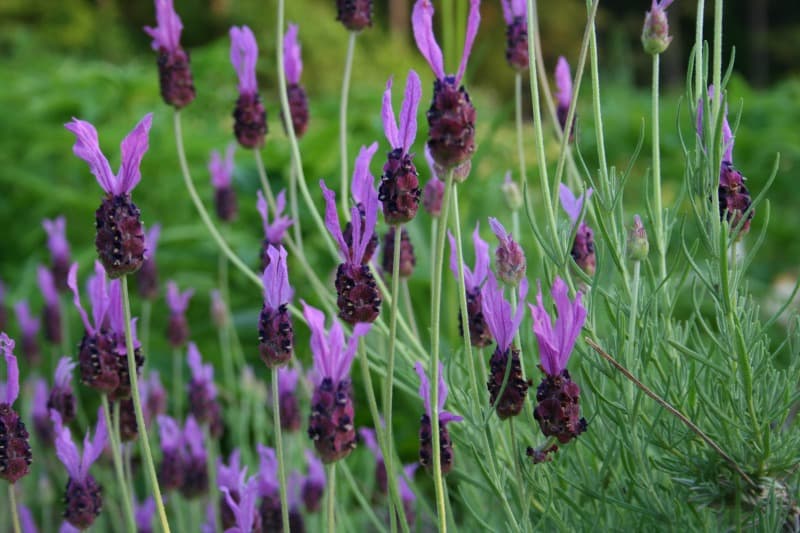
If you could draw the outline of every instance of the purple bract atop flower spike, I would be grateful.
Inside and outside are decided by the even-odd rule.
[[[207,453],[204,440],[204,433],[194,416],[190,414],[185,421],[183,432],[183,441],[186,453],[183,458],[183,476],[180,491],[183,496],[191,499],[205,494],[209,488],[209,475],[207,461]]]
[[[190,288],[183,292],[180,292],[177,285],[173,280],[168,282],[166,297],[167,303],[171,313],[176,314],[184,314],[188,308],[189,302],[194,293],[194,289]]]
[[[258,90],[256,75],[256,64],[258,57],[258,48],[255,37],[251,29],[247,26],[237,27],[235,26],[230,29],[229,34],[231,39],[230,60],[236,71],[239,79],[238,89],[241,95],[253,95],[257,94]]]
[[[383,98],[382,113],[382,119],[387,140],[393,149],[401,148],[403,152],[408,152],[415,139],[417,130],[417,112],[422,91],[419,77],[414,70],[409,70],[405,93],[398,126],[393,109],[391,91],[393,78],[389,78]]]
[[[419,465],[419,462],[403,466],[403,471],[404,475],[398,475],[397,479],[398,489],[403,505],[408,524],[411,525],[415,523],[415,515],[413,505],[416,499],[416,496],[408,484],[406,477],[411,482]]]
[[[263,260],[270,245],[278,247],[281,243],[286,231],[293,223],[291,218],[283,215],[286,205],[286,195],[285,190],[281,190],[276,197],[275,201],[276,205],[276,210],[270,224],[269,217],[269,207],[260,189],[257,193],[257,209],[262,219],[265,238],[263,245],[262,256],[263,268],[266,268],[268,261]]]
[[[563,56],[559,56],[555,70],[555,81],[557,89],[556,95],[557,101],[557,116],[562,132],[567,132],[567,121],[569,109],[573,96],[573,87],[569,64]],[[574,133],[575,117],[569,128],[569,140],[574,141]]]
[[[189,414],[185,422],[183,433],[183,439],[187,446],[187,449],[191,457],[196,458],[201,458],[205,459],[207,453],[205,447],[203,432],[194,416]]]
[[[8,406],[13,405],[19,394],[19,372],[17,359],[13,352],[16,343],[6,333],[0,333],[0,351],[1,349],[7,366],[6,373],[6,380],[3,386],[5,393],[5,397],[0,399],[0,404],[4,403]]]
[[[734,141],[734,137],[728,119],[728,109],[726,103],[723,110],[722,129],[722,139],[724,150],[722,159],[723,165],[725,162],[732,163],[732,153]],[[703,99],[701,98],[698,104],[697,129],[698,136],[703,137]],[[722,95],[718,95],[715,90],[713,85],[709,85],[708,90],[708,96],[710,103],[716,98],[722,98]]]
[[[525,17],[526,13],[527,13],[525,0],[501,0],[501,3],[505,20],[507,25],[511,25],[516,17]]]
[[[288,84],[298,84],[302,73],[303,67],[301,52],[301,46],[298,40],[298,25],[294,24],[289,24],[284,37],[284,68],[286,76],[286,80]]]
[[[187,362],[192,374],[192,381],[198,386],[204,387],[207,391],[211,399],[216,398],[217,392],[214,382],[214,371],[212,363],[203,364],[202,357],[195,343],[191,341],[188,345],[187,358]]]
[[[295,392],[301,374],[301,370],[283,367],[278,370],[278,381],[279,395],[287,394],[291,394]]]
[[[559,194],[562,207],[567,214],[574,225],[578,223],[583,206],[584,201],[589,199],[593,192],[592,188],[587,189],[585,193],[576,198],[570,189],[564,183],[560,184]]]
[[[584,202],[590,198],[593,191],[590,187],[585,193],[576,198],[570,189],[562,183],[560,186],[560,198],[562,206],[572,222],[572,226],[578,225],[570,253],[576,264],[585,272],[590,276],[594,274],[596,267],[596,257],[593,231],[584,220],[578,224]]]
[[[506,36],[507,44],[505,53],[507,61],[512,67],[518,71],[523,71],[527,69],[529,65],[528,46],[527,13],[525,0],[502,0],[501,4],[503,9],[504,18],[506,22]]]
[[[188,289],[181,293],[178,288],[177,284],[173,281],[169,281],[167,285],[166,299],[170,312],[166,335],[172,347],[179,348],[185,344],[189,337],[189,327],[186,314],[190,300],[194,293],[194,289]]]
[[[345,343],[344,330],[339,322],[334,320],[329,330],[325,330],[325,316],[323,312],[303,302],[303,314],[311,331],[311,337],[310,341],[314,365],[314,381],[317,386],[326,378],[338,382],[348,377],[351,364],[354,359],[359,338],[367,334],[371,327],[370,324],[360,323],[355,325],[349,341]]]
[[[293,296],[294,291],[289,283],[287,259],[288,254],[283,246],[277,247],[271,246],[268,251],[270,260],[269,264],[265,269],[262,277],[264,288],[264,303],[273,310],[277,310],[281,307],[289,303]]]
[[[552,288],[552,294],[557,313],[554,329],[551,318],[544,306],[540,281],[538,284],[537,305],[528,304],[534,321],[533,330],[537,338],[540,351],[541,366],[548,376],[558,376],[564,371],[576,341],[585,321],[587,313],[581,302],[582,293],[579,291],[572,302],[569,298],[567,285],[561,278],[557,277]]]
[[[482,290],[482,307],[484,316],[490,330],[500,350],[504,352],[509,349],[524,316],[524,305],[519,305],[513,315],[511,304],[504,297],[504,290],[499,285],[494,275],[490,272],[487,283]],[[528,284],[527,279],[522,278],[518,291],[518,302],[523,302],[527,296]]]
[[[378,143],[377,141],[368,146],[362,146],[356,159],[351,184],[351,193],[357,205],[363,205],[365,209],[369,209],[373,205],[377,208],[377,195],[374,184],[375,178],[371,173],[369,168],[371,161],[378,149]]]
[[[59,290],[67,290],[66,279],[70,263],[70,250],[68,242],[66,238],[66,220],[64,216],[60,216],[52,220],[44,219],[42,224],[48,236],[47,243],[50,252],[52,272]]]
[[[283,246],[276,247],[268,244],[267,255],[267,264],[262,277],[264,289],[264,301],[260,315],[258,328],[259,336],[259,350],[262,359],[269,368],[273,368],[285,365],[292,356],[294,341],[292,320],[288,309],[288,305],[293,295],[293,290],[289,283],[287,260],[287,253]]]
[[[440,424],[445,424],[452,421],[457,422],[463,420],[463,417],[445,411],[444,408],[449,391],[443,376],[443,365],[440,361],[438,375],[439,383],[438,408]],[[420,379],[420,386],[418,392],[424,403],[426,413],[429,418],[431,415],[431,399],[430,382],[426,374],[423,366],[421,362],[417,362],[414,367],[416,372]]]
[[[140,503],[134,500],[133,505],[134,517],[138,533],[150,533],[153,531],[152,526],[156,510],[155,500],[154,500],[153,496],[148,496],[144,501]]]
[[[191,414],[199,423],[208,424],[211,436],[219,437],[223,430],[220,407],[217,401],[217,390],[214,380],[214,371],[212,363],[203,364],[201,355],[195,343],[191,342],[188,345],[187,359],[192,375],[188,388],[188,397]]]
[[[105,317],[108,310],[109,302],[109,297],[106,282],[106,274],[101,263],[98,261],[95,262],[95,275],[89,278],[88,285],[89,298],[92,308],[92,322],[89,321],[88,316],[81,304],[79,291],[77,281],[77,274],[78,264],[74,262],[69,271],[68,280],[69,287],[73,293],[73,302],[79,313],[82,319],[85,329],[88,334],[93,335],[103,328]]]
[[[151,44],[152,49],[156,51],[163,51],[173,53],[180,49],[180,38],[183,27],[181,20],[174,9],[173,0],[155,0],[157,26],[155,28],[151,27],[145,27],[144,30],[153,40]]]
[[[89,468],[99,458],[106,446],[108,433],[102,410],[98,408],[98,420],[94,436],[91,440],[88,431],[83,441],[83,454],[81,455],[71,436],[70,429],[64,426],[59,413],[52,409],[50,415],[55,427],[56,441],[56,455],[65,467],[70,477],[73,481],[81,483],[85,481],[89,475]]]
[[[182,446],[183,438],[180,426],[177,424],[176,420],[171,417],[164,415],[158,415],[157,417],[159,437],[160,444],[163,451],[167,452],[177,450]]]
[[[253,476],[245,483],[243,479],[236,489],[238,498],[234,498],[231,488],[227,487],[220,487],[225,496],[225,501],[233,516],[235,525],[227,529],[225,533],[250,533],[255,530],[261,530],[254,528],[254,524],[258,524],[258,520],[256,504],[259,494],[259,477]]]
[[[23,337],[34,337],[38,334],[40,327],[40,323],[39,319],[32,315],[27,300],[21,300],[14,305],[15,311]]]
[[[474,291],[479,290],[489,274],[489,244],[480,237],[479,228],[479,223],[477,223],[472,235],[475,252],[475,264],[474,269],[470,269],[468,266],[464,265],[464,281],[468,291]],[[450,266],[451,270],[457,279],[459,275],[458,268],[458,261],[456,241],[453,235],[448,230],[448,237],[451,245]]]
[[[208,168],[211,178],[211,184],[217,190],[229,187],[231,186],[234,168],[234,155],[236,144],[231,142],[226,148],[224,158],[222,158],[219,151],[213,149],[211,152]]]
[[[76,141],[73,148],[75,155],[87,162],[91,172],[96,178],[102,189],[110,195],[117,196],[130,194],[133,188],[139,183],[141,176],[139,168],[143,155],[147,152],[149,132],[152,122],[152,113],[148,113],[144,117],[121,143],[122,162],[118,173],[114,175],[106,158],[99,146],[97,132],[93,125],[88,122],[73,118],[72,122],[65,125],[67,129],[76,135]]]
[[[45,399],[47,410],[52,409],[58,411],[64,424],[68,424],[72,422],[76,416],[76,401],[71,382],[72,380],[72,373],[76,365],[71,358],[65,356],[60,359],[55,371],[54,380],[54,384],[48,395]],[[48,415],[48,432],[49,430],[49,413]],[[39,423],[43,422],[39,419]]]
[[[240,451],[237,447],[230,455],[228,465],[223,464],[221,457],[217,459],[217,482],[220,487],[227,487],[231,489],[238,488],[239,483],[243,482],[247,468],[243,469],[241,463],[241,455]]]
[[[66,388],[71,386],[72,377],[72,373],[77,364],[69,357],[65,356],[60,359],[54,374],[54,386],[59,387]]]
[[[192,75],[189,64],[189,55],[180,47],[180,38],[183,27],[181,20],[174,9],[173,0],[155,0],[157,27],[145,27],[144,31],[153,39],[151,46],[159,54],[158,61],[160,88],[162,97],[166,103],[180,109],[193,101],[195,97],[195,91]]]
[[[259,470],[258,475],[260,496],[265,497],[277,494],[279,490],[278,471],[279,466],[274,448],[258,444],[257,449],[259,457]]]
[[[524,277],[526,270],[526,259],[523,251],[521,247],[505,229],[499,221],[495,217],[490,217],[489,222],[492,229],[499,241],[499,245],[495,251],[497,272],[498,277],[505,283],[511,286],[517,286]]]

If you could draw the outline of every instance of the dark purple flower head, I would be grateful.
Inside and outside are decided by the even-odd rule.
[[[4,333],[0,333],[0,350],[3,354],[7,366],[5,383],[0,383],[0,444],[0,478],[8,481],[13,484],[21,478],[29,473],[29,468],[32,461],[32,454],[27,430],[18,413],[14,410],[13,405],[19,394],[19,373],[17,360],[13,352],[15,342]]]
[[[245,482],[243,478],[236,488],[236,498],[231,487],[223,486],[219,487],[225,496],[225,500],[234,518],[234,525],[226,530],[226,533],[251,533],[256,530],[254,526],[258,524],[258,519],[256,505],[257,500],[259,496],[259,477],[253,476]]]
[[[490,217],[489,222],[492,229],[499,241],[499,245],[495,252],[497,272],[498,277],[505,283],[514,287],[518,285],[524,278],[527,266],[524,252],[521,247],[505,229],[502,225],[496,218]]]
[[[444,80],[446,76],[442,52],[435,38],[433,31],[433,19],[434,9],[431,0],[417,0],[412,11],[412,24],[415,41],[421,53],[431,67],[433,72],[439,80]],[[454,85],[460,85],[463,77],[480,22],[480,0],[470,0],[470,7],[463,51],[458,71],[454,79]]]
[[[464,268],[464,281],[468,292],[479,291],[487,277],[489,272],[489,244],[480,237],[478,222],[472,235],[475,252],[475,264],[474,269],[470,269],[465,263]],[[447,232],[451,247],[450,262],[450,268],[457,280],[459,276],[458,267],[458,259],[456,242],[451,232]]]
[[[66,277],[70,262],[70,250],[68,242],[66,238],[66,220],[64,216],[60,216],[52,220],[44,219],[42,223],[48,237],[47,243],[50,253],[53,273],[59,290],[66,290]]]
[[[557,315],[554,326],[550,316],[544,306],[540,281],[538,284],[537,305],[528,304],[533,318],[533,331],[537,338],[540,354],[541,366],[548,376],[559,376],[566,366],[576,341],[585,321],[587,313],[581,302],[582,292],[578,292],[574,300],[570,301],[567,285],[560,277],[556,277],[551,292],[555,304]]]
[[[566,124],[570,105],[573,97],[573,88],[569,62],[563,56],[559,56],[555,70],[555,81],[557,89],[556,95],[557,101],[557,116],[562,132],[566,132],[568,128]],[[569,141],[574,140],[574,117],[573,122],[569,129]]]
[[[665,10],[672,4],[673,0],[652,0],[651,10],[646,13],[641,39],[644,48],[646,52],[653,55],[662,53],[666,50],[673,38],[669,34],[669,29],[667,15]]]
[[[503,9],[504,18],[506,22],[506,37],[507,43],[505,55],[508,62],[512,67],[518,71],[523,71],[527,69],[529,64],[528,45],[527,17],[526,4],[525,0],[502,0],[501,4]]]
[[[392,86],[392,78],[389,78],[383,97],[382,114],[385,135],[392,149],[401,149],[403,153],[408,153],[415,139],[417,130],[417,112],[422,91],[419,77],[414,70],[409,70],[400,116],[399,126],[393,110],[391,90]]]
[[[308,512],[315,512],[319,510],[326,483],[326,477],[323,463],[316,456],[311,450],[305,450],[305,455],[308,468],[308,473],[304,480],[301,489],[301,496]]]
[[[494,276],[490,271],[487,282],[482,291],[482,308],[484,317],[500,351],[505,352],[510,348],[524,315],[524,305],[519,305],[513,314],[511,303],[504,298],[504,290],[498,283]],[[527,278],[522,278],[518,288],[518,302],[523,302],[527,296],[528,288]]]
[[[157,27],[145,27],[144,30],[153,40],[151,44],[152,49],[156,51],[164,51],[170,53],[174,53],[180,49],[180,39],[183,26],[180,18],[175,11],[173,4],[173,0],[155,0]]]
[[[229,143],[225,151],[224,158],[221,156],[219,151],[213,149],[211,152],[208,168],[211,178],[211,185],[217,190],[231,187],[234,168],[234,154],[236,146],[235,143]]]
[[[436,217],[440,216],[445,186],[444,182],[438,178],[438,171],[429,149],[427,143],[424,150],[426,160],[431,171],[431,177],[424,187],[423,198],[423,204],[426,210],[431,216]]]
[[[75,155],[87,162],[91,172],[96,178],[102,189],[107,193],[114,196],[128,195],[139,182],[141,178],[139,167],[144,154],[147,153],[149,132],[152,122],[152,113],[148,113],[144,117],[121,143],[121,156],[122,162],[118,173],[114,175],[106,158],[99,146],[97,132],[93,125],[88,122],[73,118],[72,122],[65,125],[66,129],[74,133],[77,138],[73,148]]]
[[[53,388],[50,391],[46,401],[46,408],[49,412],[50,408],[58,411],[64,424],[70,424],[76,416],[76,401],[72,386],[72,374],[76,364],[71,358],[65,356],[60,359],[55,371]]]
[[[450,422],[458,422],[464,419],[462,417],[443,410],[448,394],[448,388],[444,380],[443,373],[443,365],[440,361],[438,376],[439,381],[438,400],[438,409],[440,424],[444,425]],[[431,393],[430,382],[426,374],[423,366],[421,362],[417,362],[414,367],[416,372],[420,379],[419,395],[423,400],[427,416],[431,417]]]
[[[287,229],[294,223],[291,218],[283,215],[286,205],[286,197],[285,190],[281,190],[275,198],[276,210],[270,223],[269,218],[269,210],[268,205],[260,189],[257,193],[257,209],[262,219],[265,238],[265,243],[275,246],[280,245]]]
[[[284,68],[287,84],[299,84],[300,78],[302,73],[303,67],[301,52],[301,46],[298,40],[298,26],[290,23],[284,37]]]
[[[258,48],[255,37],[251,29],[247,26],[237,27],[235,26],[230,29],[229,33],[231,40],[230,59],[239,79],[238,88],[240,95],[253,95],[257,94],[258,90],[256,75],[256,64],[258,57]]]
[[[171,314],[184,314],[188,308],[189,302],[194,293],[194,289],[190,288],[183,292],[180,292],[177,285],[174,281],[169,281],[167,285],[166,300]]]
[[[293,295],[293,290],[289,283],[287,261],[287,251],[281,246],[277,248],[270,245],[267,251],[268,261],[262,277],[264,289],[264,301],[259,318],[259,348],[262,359],[268,367],[273,368],[287,364],[292,355],[294,342],[293,327],[288,305]]]
[[[157,264],[155,260],[158,243],[161,232],[161,224],[153,224],[148,231],[145,232],[145,240],[146,256],[143,263],[137,274],[138,293],[143,299],[154,300],[158,297],[159,284]]]
[[[3,353],[7,368],[6,373],[6,380],[1,389],[5,392],[4,397],[0,397],[0,404],[4,404],[10,407],[17,400],[19,393],[19,372],[17,359],[13,352],[16,343],[5,333],[0,333],[0,349]]]
[[[148,496],[143,502],[134,501],[133,504],[134,517],[138,533],[151,533],[153,529],[152,525],[156,510],[156,505],[153,496]]]
[[[314,367],[313,380],[317,387],[323,379],[329,378],[335,383],[347,378],[349,374],[350,367],[355,356],[359,338],[366,335],[371,328],[371,324],[361,323],[355,325],[350,339],[346,342],[343,328],[339,322],[334,320],[329,330],[325,330],[325,316],[323,312],[303,302],[303,314],[311,331],[310,343],[312,352]]]
[[[373,4],[373,0],[336,0],[337,8],[337,20],[341,22],[349,31],[358,32],[372,25]]]
[[[84,483],[89,475],[89,468],[101,455],[107,443],[107,430],[102,409],[98,409],[97,416],[98,420],[95,432],[94,438],[90,439],[89,432],[85,435],[83,446],[83,454],[81,455],[71,436],[70,429],[64,426],[60,415],[56,410],[51,410],[50,415],[55,428],[56,442],[56,455],[65,467],[71,479],[79,483]]]
[[[149,370],[147,376],[139,380],[140,396],[142,400],[142,408],[146,426],[150,428],[150,423],[158,416],[166,413],[167,407],[167,395],[162,383],[158,372],[154,370]]]
[[[185,446],[185,455],[183,459],[183,465],[182,482],[180,486],[180,491],[183,496],[190,499],[198,497],[208,492],[209,486],[209,474],[207,460],[207,453],[204,440],[204,434],[194,416],[190,414],[185,421],[183,432],[183,442]]]

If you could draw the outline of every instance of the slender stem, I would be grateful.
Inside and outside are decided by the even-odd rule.
[[[608,361],[629,380],[631,381],[647,395],[688,427],[704,441],[728,463],[742,478],[746,482],[753,488],[759,488],[756,484],[742,469],[731,456],[726,453],[720,446],[688,418],[636,378],[633,374],[618,362],[590,338],[586,336],[585,340],[599,355]]]
[[[286,468],[283,447],[282,431],[280,417],[280,396],[278,378],[279,368],[272,368],[272,396],[275,439],[275,446],[278,463],[278,467],[280,490],[281,512],[283,531],[290,532],[289,521],[289,513],[286,478]],[[333,491],[331,483],[331,493]]]
[[[122,460],[120,453],[120,443],[118,417],[113,422],[111,416],[108,399],[106,394],[101,394],[101,403],[112,451],[112,457],[116,476],[123,504],[128,531],[136,533],[136,525],[132,506],[132,502],[125,477]]]
[[[633,360],[634,347],[635,343],[634,340],[636,329],[637,316],[638,298],[638,292],[640,280],[641,261],[635,261],[633,267],[633,278],[631,292],[630,313],[628,327],[628,336],[625,353],[625,363],[630,366]]]
[[[141,324],[138,329],[143,351],[145,354],[149,354],[149,347],[150,331],[152,308],[152,302],[149,300],[143,300],[141,308]]]
[[[388,356],[384,394],[383,405],[384,420],[386,425],[384,431],[384,440],[387,449],[393,441],[393,427],[392,423],[393,407],[393,383],[395,360],[397,328],[397,319],[399,303],[399,287],[400,277],[399,272],[402,232],[402,226],[396,225],[394,229],[394,239],[391,294],[390,324]],[[396,530],[395,523],[399,512],[404,514],[402,504],[398,510],[395,504],[399,499],[397,494],[397,485],[394,467],[394,454],[390,449],[388,454],[384,453],[384,459],[390,493],[390,522],[392,531]]]
[[[417,324],[413,307],[411,295],[408,280],[406,279],[401,281],[403,289],[403,293],[406,314],[410,322],[410,327],[415,338],[419,339],[420,337],[419,330]]]
[[[352,474],[346,462],[342,462],[340,470],[345,476],[352,490],[355,497],[374,527],[381,533],[386,533],[386,529],[383,523],[377,517],[371,505],[362,492]]]
[[[527,513],[527,504],[526,483],[522,475],[522,469],[520,461],[520,457],[515,430],[515,417],[510,417],[509,422],[509,428],[511,444],[511,448],[510,452],[513,457],[516,484],[518,491],[518,495],[520,499],[520,510],[522,514],[519,521],[524,531],[528,527]],[[509,353],[509,360],[511,359]]]
[[[185,184],[199,214],[204,223],[219,247],[228,257],[234,265],[252,281],[261,286],[261,278],[250,269],[231,249],[225,241],[212,221],[197,192],[190,174],[183,143],[182,131],[180,117],[180,111],[176,110],[174,114],[174,127],[177,150],[180,164]]]
[[[293,223],[292,225],[295,242],[300,249],[303,249],[302,233],[301,228],[301,221],[299,211],[298,201],[297,180],[296,162],[292,159],[290,170],[290,178],[289,199]]]
[[[13,528],[14,533],[21,533],[21,529],[17,506],[16,502],[15,487],[15,483],[8,483],[9,491],[9,501],[11,509],[12,522]]]
[[[705,93],[703,86],[703,38],[704,16],[705,0],[698,0],[696,8],[694,64],[694,98],[696,103],[698,99],[702,98]],[[696,140],[698,149],[696,155],[698,163],[701,156],[701,138],[697,135]]]
[[[520,180],[521,190],[524,190],[524,185],[527,184],[527,179],[525,159],[524,140],[523,118],[522,109],[522,90],[523,86],[522,73],[518,72],[515,75],[515,114],[517,138],[517,145],[520,173]],[[519,238],[518,234],[514,235]]]
[[[172,373],[173,397],[175,413],[176,417],[180,418],[183,412],[184,379],[183,376],[183,359],[181,350],[174,347],[172,357],[173,366]]]
[[[217,458],[218,454],[217,447],[217,442],[211,438],[210,431],[210,424],[206,423],[203,427],[204,440],[207,444],[206,466],[209,476],[209,498],[214,506],[218,505],[217,499],[220,495],[213,489],[218,487],[217,478]],[[220,512],[214,512],[214,523],[215,531],[221,531]],[[197,516],[197,514],[193,512],[193,516]]]
[[[133,402],[142,450],[142,454],[146,469],[151,480],[157,511],[163,532],[168,533],[170,531],[150,447],[149,441],[141,404],[141,400],[138,385],[138,378],[134,353],[133,339],[131,332],[131,315],[127,276],[122,276],[121,280],[125,323],[125,333],[127,353],[127,358]]]
[[[336,463],[331,463],[326,466],[327,473],[327,494],[326,503],[327,529],[328,533],[335,533],[335,485]]]
[[[653,190],[654,222],[656,236],[655,240],[659,256],[659,284],[666,279],[666,240],[662,208],[661,179],[659,104],[660,54],[652,54],[652,87],[651,91],[652,133],[652,155],[653,163],[652,182],[651,186]]]
[[[340,196],[341,211],[345,213],[345,217],[349,217],[349,212],[348,205],[349,201],[348,186],[349,182],[347,140],[347,113],[352,66],[357,33],[350,31],[341,92],[339,130],[341,179]]]
[[[439,427],[439,387],[438,370],[440,354],[442,277],[444,258],[445,241],[450,202],[450,198],[454,190],[453,171],[449,170],[446,178],[444,195],[442,204],[441,219],[437,234],[433,268],[434,272],[432,292],[433,303],[432,307],[431,344],[431,360],[428,372],[431,377],[431,412],[433,459],[433,472],[437,505],[438,523],[440,533],[447,532],[447,521],[443,477],[441,470],[441,457]]]
[[[273,216],[277,216],[277,210],[275,198],[270,186],[260,149],[254,149],[253,151],[255,159],[260,182],[266,198],[269,208],[273,212]]]

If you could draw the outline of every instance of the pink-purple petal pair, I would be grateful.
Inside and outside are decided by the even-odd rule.
[[[507,44],[505,53],[507,61],[511,67],[520,72],[528,69],[529,65],[528,44],[527,13],[525,0],[502,0],[501,3],[506,24],[506,34]]]
[[[37,269],[37,280],[44,302],[44,306],[42,312],[42,321],[44,324],[44,329],[47,340],[54,344],[60,344],[62,339],[62,328],[60,304],[55,280],[50,269],[40,265]]]
[[[421,419],[419,435],[420,439],[419,461],[429,472],[433,467],[432,411],[431,406],[431,389],[429,380],[421,362],[417,362],[414,368],[420,379],[419,395],[423,400],[425,411]],[[439,432],[440,462],[442,474],[447,474],[453,468],[453,455],[452,444],[447,427],[448,422],[460,422],[464,418],[444,410],[444,406],[448,395],[448,389],[443,376],[443,365],[439,362],[438,375],[438,398]]]
[[[59,291],[67,291],[66,279],[70,264],[70,249],[69,244],[66,238],[66,220],[64,216],[60,216],[52,220],[45,219],[41,222],[47,234],[47,246],[50,252],[51,262],[51,270]]]
[[[167,283],[166,299],[170,314],[167,326],[167,338],[170,344],[174,348],[182,348],[189,339],[189,326],[186,314],[190,300],[194,293],[194,289],[190,288],[181,293],[176,283],[172,280]]]
[[[466,291],[468,320],[468,329],[470,337],[470,342],[473,346],[480,347],[488,346],[491,342],[492,338],[482,312],[482,299],[481,288],[489,273],[489,246],[480,236],[478,223],[472,235],[475,254],[475,265],[473,270],[466,265],[463,266],[464,272],[464,282]],[[450,268],[454,276],[458,281],[458,259],[456,241],[452,234],[448,232],[451,250],[450,259]],[[463,318],[459,312],[459,326],[462,336],[464,335]]]
[[[234,132],[239,144],[245,148],[258,148],[262,146],[267,132],[266,111],[260,100],[256,75],[256,64],[258,57],[258,49],[255,37],[251,29],[247,26],[237,27],[233,26],[229,33],[231,41],[230,58],[239,80],[238,85],[239,95],[233,115],[235,120],[234,127]]]
[[[156,17],[157,27],[145,27],[144,31],[153,39],[151,46],[158,54],[158,64],[161,96],[167,104],[179,109],[183,108],[194,100],[196,94],[190,67],[190,61],[188,53],[183,50],[180,44],[180,38],[183,27],[181,20],[174,8],[172,0],[155,0]]]
[[[562,132],[567,132],[567,121],[569,109],[573,96],[573,86],[569,63],[563,56],[559,56],[555,70],[555,74],[557,109],[557,117]],[[574,140],[575,118],[569,128],[569,142]]]
[[[278,249],[270,244],[267,251],[269,261],[263,273],[264,301],[259,319],[258,335],[260,356],[268,368],[277,368],[288,363],[293,353],[294,341],[293,327],[288,305],[292,298],[294,292],[289,283],[287,259],[287,252],[281,245]]]
[[[106,195],[96,213],[96,226],[97,230],[95,242],[98,254],[109,276],[115,278],[134,272],[139,269],[144,259],[145,249],[145,238],[139,210],[131,200],[130,194],[141,178],[139,166],[148,146],[149,132],[152,122],[151,112],[141,120],[121,143],[121,165],[117,175],[113,174],[107,159],[100,149],[96,130],[90,123],[76,119],[64,126],[76,135],[76,141],[72,149],[78,157],[86,161]]]
[[[225,150],[224,157],[216,150],[212,150],[208,166],[212,186],[214,190],[214,201],[216,214],[223,222],[231,222],[236,218],[238,211],[236,192],[232,185],[233,174],[234,170],[234,155],[236,144],[231,142]]]
[[[276,207],[271,222],[269,215],[269,208],[261,190],[257,192],[257,201],[256,206],[262,220],[264,233],[264,238],[262,242],[261,257],[261,266],[262,270],[268,266],[270,261],[268,251],[270,247],[276,247],[280,246],[287,229],[295,222],[289,217],[283,214],[286,207],[286,195],[285,190],[281,190],[275,198]]]
[[[585,221],[580,220],[584,202],[588,202],[593,191],[590,187],[586,192],[577,197],[566,185],[562,183],[559,190],[560,200],[563,208],[572,222],[571,226],[576,232],[571,251],[571,255],[576,264],[588,275],[593,275],[596,269],[596,257],[593,231]]]
[[[3,331],[0,335],[0,348],[6,364],[6,382],[2,383],[3,397],[0,397],[0,441],[3,445],[0,449],[0,479],[4,479],[13,484],[21,478],[29,473],[29,467],[32,461],[32,454],[29,439],[29,435],[23,422],[18,413],[14,410],[13,405],[19,395],[19,372],[17,359],[13,352],[16,343]]]
[[[287,93],[292,124],[295,134],[298,138],[302,137],[307,130],[309,118],[309,108],[306,93],[300,82],[303,66],[301,52],[301,46],[298,39],[298,25],[289,23],[284,39],[284,56],[283,60],[287,86]]]

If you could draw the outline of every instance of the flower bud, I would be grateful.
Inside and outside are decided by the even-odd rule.
[[[646,259],[649,251],[649,244],[647,234],[639,215],[634,215],[634,223],[628,234],[627,248],[628,256],[632,261],[642,261]]]
[[[663,53],[668,47],[672,39],[669,33],[669,29],[667,16],[665,9],[671,4],[673,0],[653,0],[651,10],[646,13],[641,39],[645,52],[652,55]]]
[[[522,192],[516,182],[512,181],[510,172],[507,173],[505,181],[501,187],[507,207],[513,211],[516,211],[522,208],[524,204],[524,197]]]

